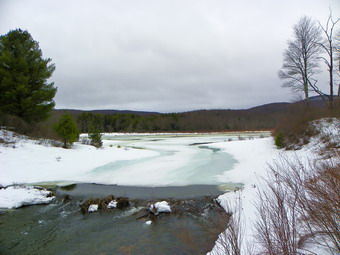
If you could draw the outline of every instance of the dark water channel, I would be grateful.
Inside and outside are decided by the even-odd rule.
[[[226,214],[216,203],[214,199],[222,192],[212,185],[197,185],[178,187],[161,187],[157,188],[102,185],[88,184],[79,184],[68,190],[57,189],[57,198],[52,204],[44,205],[30,206],[14,210],[5,210],[0,212],[0,254],[122,254],[204,254],[211,250],[218,235],[225,227],[228,219]],[[121,196],[130,197],[130,206],[125,209],[113,209],[109,211],[97,212],[83,215],[80,210],[79,205],[88,198],[103,197],[111,194],[117,197]],[[172,213],[156,216],[150,215],[139,218],[153,202],[161,201],[165,200],[171,205]],[[71,196],[71,201],[63,201],[65,195]],[[144,224],[149,220],[153,221],[151,225]]]

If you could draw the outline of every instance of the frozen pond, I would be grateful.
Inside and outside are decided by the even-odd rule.
[[[70,183],[89,183],[152,187],[159,186],[213,185],[227,184],[231,181],[224,177],[226,172],[235,168],[238,163],[224,148],[224,144],[233,146],[234,142],[229,140],[250,139],[269,135],[268,131],[259,133],[220,134],[124,134],[108,134],[103,136],[103,147],[98,149],[81,142],[86,138],[82,137],[81,141],[74,144],[72,148],[67,150],[47,145],[41,145],[39,141],[24,139],[17,142],[13,148],[7,147],[0,147],[0,184],[6,186],[15,183],[39,183],[43,182]],[[235,142],[235,146],[241,143]]]
[[[129,159],[114,161],[96,168],[87,173],[86,180],[91,180],[96,183],[126,185],[149,186],[167,186],[204,185],[222,185],[218,177],[224,172],[232,169],[237,162],[231,155],[215,147],[213,144],[241,139],[238,134],[230,135],[223,134],[213,135],[154,135],[137,135],[107,135],[103,136],[104,146],[116,146],[123,150],[145,150],[153,152],[152,156],[129,160]],[[262,134],[242,134],[242,139],[249,139]]]

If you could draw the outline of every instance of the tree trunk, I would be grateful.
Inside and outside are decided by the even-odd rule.
[[[332,41],[330,41],[330,62],[329,71],[330,79],[329,83],[330,87],[330,98],[329,96],[330,104],[330,108],[333,108],[333,95],[334,91],[333,90],[333,56]]]
[[[308,87],[308,83],[307,80],[304,84],[304,90],[306,103],[306,107],[309,108],[309,98]]]

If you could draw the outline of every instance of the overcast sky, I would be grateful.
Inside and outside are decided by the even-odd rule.
[[[55,98],[56,108],[140,110],[166,112],[173,112],[203,109],[241,109],[273,102],[291,101],[296,97],[287,90],[280,87],[281,83],[277,75],[282,63],[282,54],[292,34],[292,27],[303,14],[326,23],[330,6],[333,10],[333,17],[340,17],[340,0],[239,0],[81,0],[77,1],[61,0],[0,0],[0,34],[5,34],[10,30],[18,28],[26,29],[39,44],[45,58],[51,58],[56,67],[52,80],[59,89]]]

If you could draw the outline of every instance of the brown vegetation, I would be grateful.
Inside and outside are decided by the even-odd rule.
[[[256,226],[258,240],[262,247],[262,254],[300,254],[304,252],[311,254],[315,254],[307,248],[309,243],[316,243],[321,246],[326,246],[331,254],[338,254],[340,251],[340,197],[338,192],[340,189],[340,161],[324,161],[320,163],[311,160],[306,166],[300,159],[290,160],[284,157],[270,167],[269,178],[266,180],[267,188],[259,191],[259,201],[256,206],[260,216]]]
[[[57,140],[57,136],[50,125],[46,122],[42,122],[28,123],[22,119],[18,117],[11,115],[1,114],[0,112],[0,126],[15,131],[16,133],[26,135],[36,139],[40,138],[51,139]]]
[[[117,209],[121,209],[125,208],[129,206],[129,202],[128,198],[122,197],[115,198],[113,195],[110,195],[103,198],[92,198],[87,200],[82,204],[80,205],[81,211],[84,214],[88,213],[88,208],[91,207],[89,206],[94,204],[98,205],[98,210],[101,211],[109,211],[108,205],[111,201],[116,200],[117,202]]]
[[[279,119],[273,135],[276,139],[276,145],[279,147],[283,147],[290,150],[293,149],[300,149],[302,145],[307,144],[312,136],[318,135],[318,130],[311,126],[310,122],[321,118],[332,117],[340,117],[340,108],[335,108],[331,109],[327,107],[311,107],[307,108],[301,104],[291,106],[288,113],[281,116]]]

